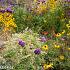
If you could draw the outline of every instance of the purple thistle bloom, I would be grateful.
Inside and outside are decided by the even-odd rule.
[[[41,52],[42,51],[38,48],[36,49],[35,49],[34,53],[36,54],[40,54]]]
[[[0,10],[1,13],[5,13],[5,10]]]
[[[46,38],[44,37],[39,38],[41,39],[41,42],[46,42]]]
[[[19,40],[18,44],[22,46],[23,48],[25,46],[25,42],[23,40]]]
[[[13,11],[13,9],[12,11],[10,7],[9,7],[5,10],[8,12],[12,13]]]

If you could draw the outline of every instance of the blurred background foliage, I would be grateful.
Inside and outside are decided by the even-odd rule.
[[[15,21],[17,25],[16,32],[22,32],[24,29],[28,27],[34,31],[39,32],[43,31],[47,31],[51,33],[51,32],[55,32],[56,33],[61,32],[64,28],[65,30],[65,23],[66,25],[68,23],[68,19],[69,17],[66,12],[66,9],[68,9],[68,3],[63,1],[64,0],[60,1],[62,0],[53,1],[49,0],[46,2],[47,4],[46,5],[45,4],[46,3],[40,5],[41,4],[34,3],[36,2],[32,0],[26,0],[28,1],[24,0],[13,0],[15,1],[9,0],[4,0],[6,1],[2,0],[1,4],[2,3],[1,7],[2,5],[10,6],[11,5],[12,6],[14,11],[14,15]],[[44,13],[37,14],[35,10],[36,10],[36,6],[40,6],[39,5],[42,7],[42,8],[41,9],[44,9],[46,7],[47,9],[45,10],[48,10]],[[56,8],[53,7],[57,4]],[[53,8],[54,10],[55,11],[51,11]],[[39,11],[40,12],[42,10],[39,10]],[[6,6],[2,6],[4,7]],[[48,9],[52,9],[50,10]],[[41,5],[44,5],[44,6]]]

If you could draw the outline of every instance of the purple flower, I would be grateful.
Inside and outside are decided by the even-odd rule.
[[[8,0],[8,3],[11,4],[12,4],[12,0]]]
[[[63,41],[66,39],[62,38],[60,39]]]
[[[0,1],[1,6],[5,6],[4,5],[5,0],[0,0]]]
[[[45,2],[47,0],[37,0],[40,2]]]
[[[19,40],[18,44],[22,46],[23,48],[25,46],[25,42],[23,40]]]
[[[42,51],[38,48],[34,50],[35,55],[36,54],[40,54],[41,52]]]
[[[41,39],[41,42],[46,42],[46,38],[44,37],[39,38]]]
[[[5,10],[8,12],[12,13],[14,11],[9,7]]]
[[[66,0],[64,1],[70,2],[70,0]]]
[[[0,12],[5,13],[5,10],[0,10]]]

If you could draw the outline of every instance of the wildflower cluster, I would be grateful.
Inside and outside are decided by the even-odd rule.
[[[0,23],[2,23],[3,30],[4,32],[9,30],[17,26],[16,25],[14,22],[13,13],[12,15],[13,11],[12,12],[11,8],[7,8],[6,10],[2,10],[4,9],[0,10]]]
[[[47,10],[53,11],[56,7],[56,5],[57,1],[53,0],[34,0],[32,7],[32,11],[37,14],[41,14],[47,12],[49,11]]]
[[[56,37],[57,39],[52,39],[54,38],[48,39],[50,37],[43,36],[39,36],[39,34],[35,33],[32,32],[32,30],[24,29],[26,30],[22,32],[24,33],[19,33],[19,34],[17,33],[13,34],[11,39],[9,40],[11,41],[7,41],[5,47],[5,49],[3,49],[3,57],[8,59],[9,58],[12,62],[10,63],[15,63],[15,65],[13,65],[14,69],[17,70],[19,69],[18,66],[20,67],[22,63],[22,69],[28,69],[29,67],[30,66],[31,68],[36,70],[35,68],[37,67],[37,70],[40,70],[38,68],[46,70],[52,69],[52,70],[56,68],[56,70],[59,70],[58,67],[59,69],[59,65],[60,65],[61,65],[60,69],[63,67],[64,69],[63,65],[64,67],[66,63],[64,62],[66,62],[70,63],[69,59],[69,55],[68,53],[70,52],[70,48],[64,45],[66,44],[62,41],[58,39],[61,38],[62,37]],[[58,66],[57,63],[58,61],[59,63],[59,64]],[[62,32],[60,33],[62,33],[66,32],[64,31]],[[6,62],[7,63],[10,61]],[[25,65],[26,63],[26,67]],[[29,65],[27,65],[28,63]],[[31,66],[32,64],[32,68]],[[69,65],[68,67],[70,67]],[[12,46],[9,46],[10,45]]]

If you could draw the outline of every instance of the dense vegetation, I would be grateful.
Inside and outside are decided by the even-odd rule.
[[[69,4],[70,6],[70,0],[37,0],[31,1],[33,0],[28,1],[30,0],[24,1],[26,0],[18,0],[13,1],[11,0],[0,0],[0,70],[70,70],[70,9]]]

